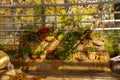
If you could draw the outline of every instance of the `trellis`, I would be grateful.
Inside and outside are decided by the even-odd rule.
[[[16,5],[15,3],[19,3],[16,1],[20,1],[18,0],[7,0],[6,1],[7,2],[3,4],[3,3],[1,2],[6,0],[4,0],[1,0],[0,4],[0,9],[10,9],[10,15],[6,15],[0,14],[0,17],[3,18],[9,18],[11,19],[7,22],[5,22],[1,21],[0,22],[0,26],[5,28],[0,28],[0,39],[4,40],[5,39],[13,39],[13,43],[12,44],[4,43],[8,45],[17,45],[20,43],[18,42],[17,44],[15,43],[15,39],[19,39],[20,34],[24,32],[25,31],[27,31],[21,28],[21,26],[22,28],[24,24],[30,24],[28,23],[33,24],[43,24],[40,22],[35,22],[35,20],[31,21],[26,21],[28,22],[22,21],[20,21],[16,22],[15,20],[16,16],[17,18],[22,17],[35,17],[35,14],[29,14],[28,12],[28,15],[20,15],[22,14],[16,15],[16,9],[20,9],[18,8],[25,9],[32,9],[33,11],[34,5],[34,0],[29,0],[32,2],[29,4],[20,3]],[[57,29],[58,24],[62,24],[62,22],[58,22],[57,18],[60,16],[74,16],[89,15],[89,16],[92,15],[100,15],[100,20],[97,21],[102,22],[108,22],[112,23],[113,28],[109,26],[103,30],[118,30],[120,29],[118,25],[118,27],[116,27],[115,22],[119,22],[119,20],[110,19],[110,15],[113,14],[113,15],[115,14],[119,14],[120,12],[116,11],[118,12],[115,11],[114,13],[108,12],[101,12],[93,14],[89,13],[85,13],[73,14],[48,14],[44,16],[48,17],[52,17],[50,16],[54,17],[54,23],[56,26]],[[45,0],[39,0],[40,2],[41,3],[36,5],[40,5],[46,7],[44,8],[49,7],[55,7],[55,11],[56,11],[56,7],[61,7],[68,8],[73,6],[77,6],[78,8],[78,6],[89,5],[94,5],[98,4],[100,5],[109,4],[114,5],[114,0],[87,0],[85,1],[89,1],[87,2],[79,2],[80,0],[76,0],[76,3],[70,3],[66,2],[63,4],[55,4],[57,3],[51,4],[47,4],[46,5]],[[83,21],[81,17],[79,21],[79,23],[78,21],[80,27],[82,27],[82,24],[86,23],[90,23],[91,26],[92,24],[95,20],[87,20]],[[105,14],[109,15],[108,20],[104,20],[103,21],[102,16]],[[44,24],[47,26],[47,24],[49,24],[52,22],[45,22],[43,19]],[[94,30],[102,30],[102,28],[98,28],[98,25],[97,28]],[[7,36],[10,32],[12,35],[13,36]],[[6,28],[9,27],[10,27],[10,29]],[[62,1],[66,1],[68,0],[64,0]],[[6,23],[7,23],[9,24],[7,25]],[[58,0],[53,0],[56,1]],[[83,1],[85,0],[83,0],[82,0]]]

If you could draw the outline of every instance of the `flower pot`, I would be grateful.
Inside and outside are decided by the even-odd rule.
[[[57,56],[57,59],[62,60],[63,60],[63,57],[61,56]]]
[[[28,59],[29,57],[29,55],[23,54],[23,57],[24,59]]]
[[[48,59],[55,59],[55,55],[53,54],[47,54],[46,57]]]
[[[94,60],[96,56],[96,52],[88,52],[88,58],[92,60],[93,58]]]
[[[31,56],[32,59],[36,59],[38,56],[33,54]]]
[[[46,55],[39,55],[40,60],[41,59],[45,59],[46,57]]]

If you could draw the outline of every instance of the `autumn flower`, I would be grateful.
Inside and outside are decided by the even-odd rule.
[[[41,28],[40,28],[37,33],[39,34],[43,34],[48,33],[51,31],[49,28],[45,27]]]
[[[47,50],[47,54],[53,54],[54,52],[54,50]]]
[[[5,46],[4,49],[5,51],[10,50],[17,50],[17,47],[15,46]]]
[[[37,33],[39,36],[40,40],[44,40],[45,37],[48,36],[51,31],[49,28],[45,27],[41,28],[37,31]]]

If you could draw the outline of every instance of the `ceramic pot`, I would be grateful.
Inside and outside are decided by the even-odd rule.
[[[88,52],[88,58],[91,60],[95,59],[96,55],[96,52]]]

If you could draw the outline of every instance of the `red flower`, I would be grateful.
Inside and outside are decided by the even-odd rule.
[[[44,27],[42,29],[41,27],[38,31],[38,34],[43,34],[48,33],[52,30],[48,29],[50,28]]]
[[[41,28],[37,31],[37,33],[41,40],[45,40],[44,39],[51,31],[49,28],[45,27]]]
[[[53,54],[54,52],[54,50],[47,50],[47,54]]]

